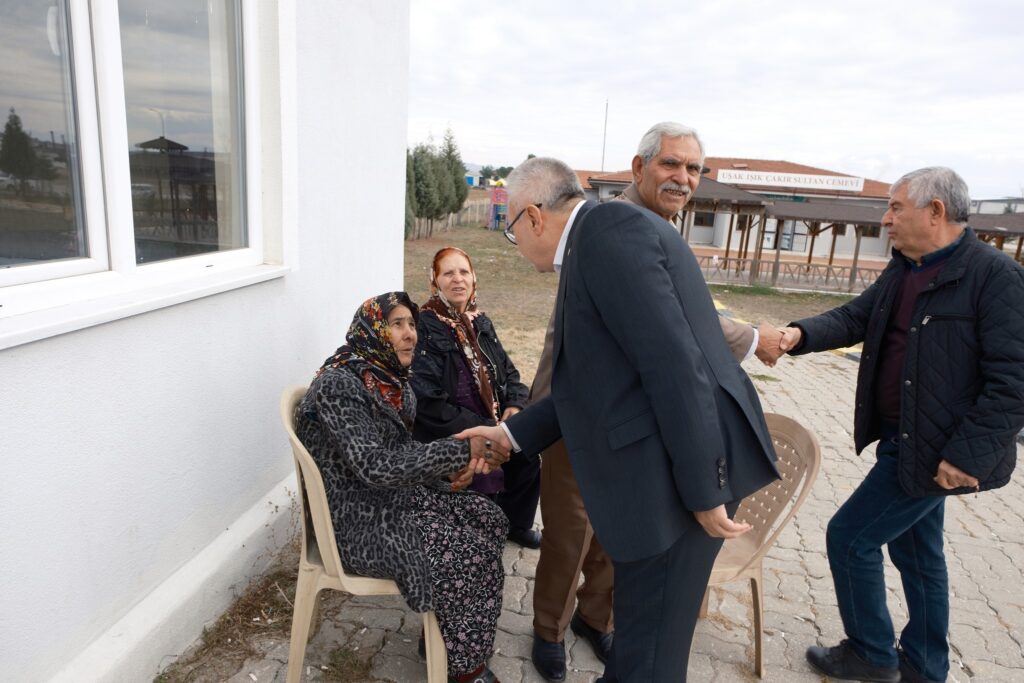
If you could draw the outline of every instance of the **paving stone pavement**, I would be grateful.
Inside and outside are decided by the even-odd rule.
[[[853,452],[852,424],[857,362],[828,353],[783,360],[770,370],[753,359],[744,365],[761,393],[765,410],[791,416],[815,432],[822,447],[822,470],[806,502],[765,560],[765,682],[824,681],[805,663],[804,652],[809,644],[836,644],[843,636],[825,552],[824,537],[827,520],[860,482],[873,460],[873,446],[859,456]],[[951,683],[1024,682],[1024,478],[1019,473],[1009,485],[994,492],[949,498],[946,509],[946,549],[951,587]],[[307,648],[305,681],[322,681],[330,652],[342,646],[359,653],[372,652],[372,679],[405,682],[425,680],[425,666],[416,651],[422,621],[397,597],[357,598],[326,592],[321,597],[322,624]],[[757,681],[752,669],[751,604],[749,585],[742,582],[712,589],[709,616],[698,624],[690,660],[689,681],[729,683]],[[543,681],[531,664],[533,579],[539,552],[508,544],[503,558],[507,576],[492,668],[504,683],[538,683]],[[249,660],[231,683],[284,681],[288,642],[267,641],[261,657]],[[577,643],[570,630],[566,640],[570,683],[593,681],[603,668],[586,643]],[[897,572],[887,561],[888,602],[898,633],[907,615]]]

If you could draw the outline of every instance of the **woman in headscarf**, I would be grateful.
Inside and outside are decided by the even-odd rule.
[[[413,364],[411,384],[419,402],[413,437],[425,441],[445,437],[477,425],[493,425],[520,411],[528,402],[529,390],[520,380],[519,373],[499,341],[492,322],[476,305],[476,275],[469,257],[463,250],[449,246],[438,251],[433,258],[430,280],[431,298],[423,305],[419,321],[419,339]],[[540,462],[534,454],[514,454],[508,462],[486,475],[477,475],[471,485],[472,489],[493,498],[506,514],[510,522],[509,539],[526,547],[539,548],[541,535],[533,528],[540,492]]]
[[[344,345],[325,361],[296,411],[296,432],[321,470],[344,569],[358,575],[394,579],[409,607],[418,612],[435,610],[447,650],[449,681],[489,683],[497,680],[485,664],[493,649],[497,620],[501,610],[504,573],[501,559],[508,523],[500,509],[487,498],[464,491],[474,471],[495,467],[508,456],[490,441],[444,439],[425,444],[413,440],[410,430],[414,422],[417,402],[407,382],[416,342],[417,309],[405,292],[390,292],[365,301],[355,314]]]

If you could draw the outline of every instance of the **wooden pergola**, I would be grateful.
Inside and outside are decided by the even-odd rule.
[[[730,220],[726,245],[725,258],[728,259],[734,231],[740,222],[740,243],[737,247],[737,255],[743,257],[749,247],[750,236],[755,226],[760,227],[764,225],[766,211],[772,200],[705,177],[701,181],[690,204],[686,206],[681,233],[688,243],[691,230],[694,224],[695,214],[705,212],[730,212]]]
[[[827,231],[832,230],[832,241],[827,265],[832,266],[834,262],[835,246],[838,235],[834,228],[838,226],[853,225],[855,230],[855,244],[848,284],[851,291],[856,281],[857,268],[864,229],[868,227],[880,227],[885,208],[876,205],[848,203],[821,200],[813,202],[776,201],[767,208],[767,216],[776,219],[780,225],[787,220],[803,223],[808,229],[811,239],[807,263],[812,263],[814,244],[817,236]],[[773,285],[777,279],[781,257],[781,231],[777,230],[772,278]],[[764,232],[762,231],[754,258],[755,270],[759,268],[763,257]]]
[[[1022,245],[1024,245],[1024,214],[1016,213],[1010,214],[972,214],[969,218],[968,223],[975,231],[980,239],[986,242],[994,242],[994,246],[1002,252],[1006,239],[1016,239],[1015,261],[1022,262]]]

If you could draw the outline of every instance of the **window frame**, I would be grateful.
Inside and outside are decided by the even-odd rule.
[[[82,180],[83,208],[90,256],[0,270],[0,277],[16,272],[20,278],[0,279],[0,349],[107,322],[283,276],[290,268],[284,264],[285,240],[279,220],[269,234],[265,232],[264,208],[279,209],[292,193],[281,183],[270,182],[273,196],[263,197],[264,178],[269,174],[262,168],[262,147],[269,141],[280,145],[282,129],[263,131],[263,110],[272,95],[289,87],[275,69],[268,84],[268,99],[264,101],[261,77],[269,58],[287,58],[279,41],[269,46],[259,44],[261,33],[280,39],[280,20],[287,22],[291,13],[279,13],[274,2],[261,10],[257,0],[239,0],[239,31],[242,105],[239,114],[244,139],[241,184],[247,247],[136,265],[128,138],[118,9],[116,3],[67,0],[73,91]],[[282,110],[269,112],[273,124],[282,124]],[[270,180],[282,180],[280,171],[268,175]]]

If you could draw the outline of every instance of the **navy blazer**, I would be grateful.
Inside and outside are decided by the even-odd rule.
[[[600,204],[586,202],[570,228],[557,296],[551,396],[512,417],[506,424],[524,452],[538,452],[564,435],[575,475],[595,532],[609,556],[621,563],[662,553],[688,531],[703,532],[692,513],[741,499],[778,478],[774,451],[755,389],[726,344],[714,305],[694,256],[673,226],[649,210],[622,202]]]

